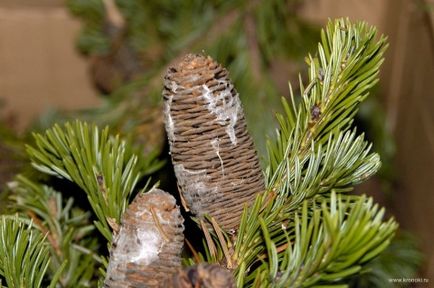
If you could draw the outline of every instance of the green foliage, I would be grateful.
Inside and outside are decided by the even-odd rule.
[[[363,136],[356,137],[355,132],[348,131],[344,133],[342,132],[337,135],[331,135],[325,147],[312,144],[309,150],[305,152],[301,160],[298,153],[291,154],[290,151],[297,151],[297,147],[292,146],[298,141],[293,141],[286,147],[284,157],[281,162],[273,160],[276,167],[273,176],[271,177],[267,186],[273,189],[278,189],[279,193],[283,193],[289,197],[288,208],[286,208],[291,210],[298,206],[304,199],[312,197],[317,194],[327,192],[333,189],[334,191],[345,192],[351,190],[353,185],[361,182],[374,174],[380,168],[380,161],[378,155],[374,153],[369,154],[370,146],[367,142],[363,140]],[[272,155],[275,159],[280,156]],[[273,170],[272,163],[269,170]]]
[[[407,233],[400,231],[400,233],[393,239],[388,247],[374,260],[364,267],[363,271],[353,279],[350,283],[350,287],[366,287],[393,288],[395,283],[390,282],[389,279],[404,278],[414,278],[417,274],[423,259],[423,255],[418,249],[414,237]]]
[[[238,287],[308,287],[316,285],[343,286],[356,276],[376,266],[373,260],[389,245],[398,225],[393,219],[383,220],[384,212],[370,198],[345,193],[378,171],[381,163],[378,154],[370,152],[371,145],[351,127],[359,103],[365,99],[369,90],[376,82],[386,44],[384,37],[377,39],[375,29],[363,23],[354,24],[344,18],[330,23],[321,35],[322,41],[315,56],[308,56],[309,74],[307,86],[300,81],[301,97],[296,98],[291,88],[291,103],[282,100],[284,114],[276,116],[280,126],[275,140],[268,143],[268,165],[266,171],[266,191],[258,196],[253,205],[245,208],[238,231],[222,231],[213,219],[209,218],[209,224],[200,223],[204,234],[204,255],[198,253],[195,260],[185,259],[191,265],[196,259],[219,263],[233,270]],[[14,210],[20,217],[3,216],[0,228],[0,273],[11,287],[22,286],[20,276],[31,277],[35,287],[41,286],[43,280],[66,287],[83,286],[94,286],[98,283],[97,269],[107,265],[106,256],[101,251],[94,234],[97,229],[109,243],[141,177],[158,169],[161,165],[152,154],[146,157],[118,136],[110,136],[108,127],[101,131],[94,125],[77,121],[61,126],[57,124],[42,134],[34,134],[35,144],[26,148],[33,166],[41,172],[74,182],[85,192],[93,211],[85,211],[77,207],[76,196],[67,197],[49,186],[34,182],[20,175],[11,185]],[[192,48],[204,44],[199,39],[219,11],[219,18],[233,11],[246,11],[262,21],[280,21],[286,17],[278,0],[259,2],[246,10],[236,10],[245,5],[244,1],[230,3],[215,1],[206,4],[199,0],[191,2],[202,9],[188,11],[191,3],[181,2],[169,5],[169,1],[152,2],[134,1],[118,1],[119,7],[128,21],[133,47],[152,48],[152,33],[162,33],[164,39],[171,48],[161,58],[162,63],[186,47]],[[237,54],[237,59],[232,61],[233,69],[247,87],[256,88],[249,79],[255,73],[249,52],[239,52],[246,47],[248,35],[236,37],[243,30],[244,20],[237,19],[228,26],[240,30],[232,35],[231,29],[222,34],[222,43],[234,46],[228,50],[216,48],[215,52],[228,51],[224,56],[226,61]],[[258,43],[273,43],[266,49],[260,45],[261,60],[260,69],[271,60],[272,55],[289,43],[285,37],[275,41],[278,29],[260,22]],[[70,1],[71,8],[84,17],[96,18],[87,25],[96,31],[102,22],[101,1]],[[161,31],[145,25],[146,15],[154,16],[153,21],[161,24]],[[274,90],[265,80],[255,83],[264,87],[261,93]],[[177,35],[173,34],[177,25],[185,43],[176,43]],[[156,9],[162,11],[161,15],[146,14]],[[241,71],[249,71],[252,75],[238,75]],[[90,49],[105,50],[96,44]],[[277,19],[267,19],[276,11]],[[174,17],[178,13],[190,19]],[[200,21],[196,23],[193,16],[197,16]],[[90,224],[92,216],[96,221]]]
[[[330,195],[316,196],[310,200],[307,200],[293,212],[286,212],[284,203],[273,201],[269,192],[258,198],[251,210],[244,213],[236,241],[225,243],[217,243],[217,247],[225,246],[234,247],[234,254],[232,260],[237,262],[238,266],[236,270],[238,287],[255,287],[259,283],[266,283],[273,287],[307,287],[321,283],[330,285],[338,283],[342,284],[350,276],[361,271],[365,264],[383,251],[389,244],[397,227],[396,223],[392,218],[386,222],[382,221],[384,210],[377,207],[370,198],[332,193]],[[212,261],[221,261],[221,257]]]
[[[50,254],[50,264],[48,272],[51,276],[55,275],[58,271],[62,271],[58,277],[59,284],[63,287],[75,287],[96,286],[95,278],[95,273],[105,260],[100,257],[97,253],[99,246],[98,241],[94,232],[95,226],[90,223],[90,219],[91,213],[83,211],[75,205],[73,196],[64,200],[62,193],[54,190],[50,187],[36,183],[18,174],[15,181],[9,184],[13,193],[11,197],[13,205],[13,209],[23,217],[27,217],[31,218],[36,228],[40,230],[46,237]]]
[[[116,58],[115,48],[124,45],[139,55],[136,61],[142,63],[142,70],[132,83],[141,84],[133,86],[126,83],[128,92],[122,105],[128,106],[136,91],[143,93],[141,101],[143,106],[161,99],[162,76],[169,65],[187,53],[205,53],[210,55],[230,71],[230,76],[241,97],[248,122],[256,125],[249,125],[249,129],[261,154],[266,152],[265,136],[272,132],[276,124],[272,113],[265,113],[256,107],[268,107],[273,111],[280,111],[279,99],[281,94],[278,83],[270,76],[287,70],[296,71],[306,52],[316,45],[318,28],[309,24],[296,14],[300,5],[300,0],[246,1],[242,0],[226,1],[217,0],[171,1],[150,1],[146,0],[114,1],[125,23],[121,39],[114,37],[111,31],[108,14],[101,0],[84,1],[80,0],[67,0],[68,7],[83,22],[84,27],[78,40],[78,46],[81,51],[89,55],[109,55]],[[121,120],[140,118],[133,103],[130,112],[122,115]],[[125,92],[124,86],[112,93],[118,96],[121,89]],[[116,122],[106,123],[113,127]],[[286,75],[285,81],[293,75]],[[107,114],[114,114],[106,110]]]
[[[305,35],[315,30],[298,18],[295,11],[299,1],[295,0],[287,1],[275,0],[251,3],[239,0],[229,2],[220,0],[210,1],[197,0],[176,2],[170,1],[156,1],[134,0],[132,1],[115,1],[127,24],[126,36],[130,45],[136,50],[145,54],[150,51],[154,53],[162,53],[166,59],[170,61],[181,51],[187,48],[202,49],[206,46],[202,43],[217,44],[210,40],[220,41],[219,39],[207,34],[215,23],[227,25],[229,27],[219,27],[224,31],[217,31],[222,34],[232,30],[239,23],[243,21],[244,12],[251,13],[255,20],[258,30],[258,44],[262,47],[266,61],[270,62],[275,56],[283,53],[287,55],[299,54],[312,44],[313,35]],[[104,24],[107,20],[103,2],[99,0],[68,0],[67,4],[71,12],[82,20],[85,26],[79,38],[78,47],[85,53],[94,54],[109,50],[109,35],[104,34]],[[242,35],[242,41],[246,42],[246,35]],[[232,13],[239,17],[228,17]],[[289,28],[286,30],[281,29],[282,25]],[[230,20],[223,24],[223,20]],[[168,47],[162,50],[161,47]],[[160,11],[156,15],[155,11]]]
[[[17,217],[0,216],[0,275],[4,277],[6,283],[9,288],[20,287],[41,287],[46,272],[49,264],[49,248],[42,233],[32,227],[32,223],[26,223]]]
[[[364,23],[351,24],[348,20],[341,20],[335,23],[330,22],[326,31],[322,31],[322,42],[318,47],[318,57],[309,56],[307,60],[309,67],[309,84],[305,87],[301,82],[301,104],[296,104],[294,95],[290,86],[292,105],[284,104],[286,116],[277,115],[280,127],[276,141],[268,143],[270,168],[269,175],[273,174],[279,160],[288,158],[285,154],[287,146],[291,144],[293,149],[304,155],[307,147],[313,143],[317,146],[329,142],[330,135],[335,135],[350,128],[359,103],[367,97],[368,91],[378,80],[379,67],[383,61],[383,53],[387,47],[385,38],[381,37],[378,41],[374,41],[376,32],[374,27],[369,27]]]
[[[45,235],[44,242],[37,243],[40,249],[44,248],[45,257],[50,259],[43,271],[44,278],[64,287],[96,287],[104,273],[103,269],[107,264],[107,255],[100,252],[105,250],[98,240],[96,229],[111,243],[112,229],[116,231],[121,215],[128,205],[137,183],[143,176],[151,173],[160,168],[162,163],[156,159],[155,152],[145,157],[139,150],[133,148],[129,142],[116,137],[110,136],[108,127],[101,131],[94,125],[90,125],[84,122],[76,121],[72,123],[67,123],[62,126],[56,125],[42,134],[34,133],[35,146],[27,146],[27,151],[34,167],[44,173],[66,179],[75,183],[85,192],[93,211],[85,211],[76,204],[80,196],[74,193],[68,198],[61,192],[55,191],[52,187],[35,182],[19,174],[9,185],[10,195],[10,206],[9,213],[18,213],[23,221],[32,221],[32,229],[39,235]],[[4,274],[6,279],[19,279],[7,269]],[[99,221],[90,221],[96,216]]]
[[[260,219],[264,238],[267,248],[268,261],[263,261],[257,273],[255,281],[262,284],[269,283],[276,287],[306,287],[323,283],[331,284],[358,272],[362,269],[361,265],[375,257],[387,247],[393,234],[397,227],[396,223],[391,219],[386,222],[382,221],[384,210],[373,204],[372,198],[360,197],[355,203],[332,192],[329,204],[323,200],[315,203],[314,208],[308,212],[308,202],[304,202],[302,212],[294,214],[294,227],[292,233],[285,233],[288,238],[293,235],[293,240],[288,241],[288,246],[283,253],[278,253],[276,247],[269,234],[264,220]]]
[[[268,181],[267,186],[289,196],[294,207],[306,198],[333,189],[341,191],[351,190],[353,185],[363,181],[377,172],[380,166],[380,159],[376,153],[369,153],[370,145],[360,136],[349,130],[358,105],[368,94],[368,90],[378,81],[377,77],[382,60],[382,55],[387,46],[384,37],[375,42],[375,29],[363,23],[352,24],[347,20],[341,19],[334,23],[330,21],[326,31],[322,31],[322,42],[318,47],[318,57],[309,56],[308,60],[310,81],[306,89],[301,82],[301,103],[297,104],[291,88],[292,106],[283,100],[285,115],[277,115],[280,126],[275,142],[268,141],[269,165],[266,172]]]
[[[77,121],[73,123],[66,123],[63,128],[57,124],[43,134],[34,134],[36,147],[27,146],[27,150],[34,167],[42,172],[64,178],[74,182],[86,192],[90,203],[98,219],[94,224],[109,242],[112,237],[110,226],[120,222],[120,218],[125,209],[139,179],[145,174],[158,168],[160,164],[155,161],[155,156],[145,158],[137,156],[129,145],[118,137],[110,137],[108,127],[101,131],[94,125],[90,126],[86,123]]]
[[[78,46],[82,52],[87,53],[91,51],[95,53],[103,53],[108,51],[109,47],[109,41],[101,29],[103,25],[104,15],[103,5],[102,1],[98,0],[76,0],[74,1],[68,1],[68,6],[71,12],[76,15],[81,17],[84,22],[85,27],[81,33],[79,40]]]
[[[378,97],[370,97],[363,102],[357,115],[357,122],[361,124],[366,133],[367,138],[373,142],[373,148],[380,156],[383,164],[378,174],[379,174],[383,191],[390,194],[396,174],[394,170],[393,160],[396,152],[396,145],[392,133],[385,123],[387,123],[385,111],[381,104],[381,99]]]
[[[24,164],[27,161],[25,152],[22,146],[23,139],[15,132],[10,128],[10,124],[3,122],[0,118],[0,203],[4,202],[7,197],[7,194],[5,190],[7,182],[13,179],[14,175],[23,168]],[[4,210],[6,205],[0,205],[0,215]],[[1,104],[2,104],[0,100],[0,115],[1,113]]]
[[[341,19],[330,23],[322,34],[322,42],[318,48],[318,57],[308,57],[309,82],[306,87],[301,83],[301,102],[297,103],[291,89],[292,105],[283,100],[285,115],[277,115],[280,126],[275,142],[269,141],[269,164],[266,170],[267,191],[258,197],[254,205],[244,211],[237,236],[233,238],[228,234],[224,237],[217,237],[219,228],[214,227],[211,240],[207,240],[205,254],[211,262],[225,262],[235,270],[238,287],[306,287],[314,285],[341,285],[348,282],[349,277],[360,272],[367,263],[382,252],[389,244],[398,226],[394,220],[383,221],[384,210],[380,209],[364,196],[340,194],[352,190],[354,185],[363,181],[378,171],[381,163],[378,154],[370,152],[370,144],[365,141],[363,135],[357,136],[351,125],[358,104],[367,96],[367,92],[377,81],[378,71],[386,45],[384,38],[375,39],[375,29],[363,23],[352,24],[349,20]],[[233,249],[232,255],[223,251]],[[214,253],[209,247],[216,247]]]

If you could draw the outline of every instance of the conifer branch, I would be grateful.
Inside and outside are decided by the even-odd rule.
[[[102,265],[103,260],[95,252],[100,246],[94,236],[95,227],[90,222],[90,212],[85,212],[74,205],[74,198],[64,199],[61,193],[54,190],[50,187],[36,183],[19,174],[14,181],[9,184],[10,188],[13,192],[11,198],[14,204],[13,208],[19,215],[30,218],[33,222],[35,227],[45,236],[48,244],[50,255],[50,264],[47,273],[53,277],[59,270],[62,270],[58,277],[58,283],[63,287],[77,287],[77,285],[87,286],[94,281],[93,277],[98,267]]]
[[[333,284],[359,271],[362,265],[377,255],[387,247],[398,226],[393,219],[383,222],[383,211],[364,197],[336,193],[350,191],[353,185],[362,182],[375,173],[380,167],[379,155],[370,152],[371,145],[365,141],[363,135],[357,136],[355,130],[349,130],[358,105],[367,95],[367,90],[377,82],[378,71],[386,45],[383,36],[376,42],[374,28],[362,23],[353,24],[348,20],[341,19],[329,24],[326,31],[322,33],[322,42],[319,46],[318,58],[308,57],[310,83],[301,90],[302,96],[301,103],[297,104],[291,89],[292,106],[283,100],[285,115],[277,115],[280,126],[276,142],[269,142],[269,165],[266,171],[267,191],[256,199],[255,203],[243,212],[237,236],[226,235],[223,240],[212,233],[220,258],[208,260],[225,263],[221,247],[233,247],[232,262],[236,264],[235,272],[238,287],[276,286],[283,287],[311,286],[315,284]]]
[[[326,30],[321,32],[322,43],[318,45],[318,57],[308,56],[307,61],[309,68],[309,83],[305,88],[300,79],[301,93],[301,103],[297,104],[290,85],[292,105],[283,100],[283,106],[286,114],[277,116],[280,127],[276,141],[268,143],[269,165],[267,169],[268,187],[282,191],[278,186],[283,185],[289,181],[286,175],[301,172],[294,176],[295,180],[307,171],[299,171],[306,167],[315,167],[315,159],[327,158],[327,152],[321,155],[321,146],[332,147],[339,151],[346,146],[353,146],[347,157],[356,156],[355,151],[366,150],[362,153],[358,153],[359,158],[347,159],[358,163],[365,173],[354,175],[353,181],[346,184],[356,184],[366,179],[377,171],[380,166],[379,157],[375,154],[368,154],[367,144],[358,138],[353,145],[349,144],[354,136],[344,135],[351,125],[359,103],[367,97],[369,89],[376,84],[380,66],[383,61],[383,54],[387,46],[386,40],[383,36],[376,42],[376,29],[362,22],[353,24],[347,19],[341,19],[334,21],[330,21]],[[300,167],[298,171],[286,171],[290,168]]]
[[[116,224],[119,224],[120,217],[127,207],[130,197],[140,177],[148,170],[159,164],[152,157],[151,160],[140,157],[133,153],[131,146],[117,136],[112,138],[107,127],[101,133],[96,126],[77,121],[73,123],[67,123],[62,127],[56,124],[53,128],[47,130],[44,135],[40,134],[33,134],[36,141],[36,147],[27,146],[27,151],[34,167],[42,172],[72,181],[85,191],[98,220],[94,224],[107,240],[111,241],[112,235],[111,230],[116,228]]]
[[[33,166],[39,171],[75,182],[86,194],[98,220],[89,226],[89,213],[74,210],[72,198],[64,200],[61,193],[20,176],[11,185],[17,216],[0,216],[0,275],[9,287],[40,286],[51,280],[51,286],[73,287],[94,280],[96,267],[100,264],[109,267],[104,284],[111,287],[127,284],[161,286],[164,279],[172,281],[174,287],[181,282],[186,285],[209,281],[208,273],[231,268],[237,287],[301,287],[317,285],[341,285],[388,246],[398,225],[393,219],[383,220],[384,212],[368,197],[343,194],[379,170],[380,160],[377,154],[370,151],[371,145],[351,127],[358,104],[366,98],[369,89],[378,81],[377,76],[387,44],[384,37],[377,40],[375,28],[359,23],[353,24],[346,18],[329,23],[322,35],[317,55],[308,57],[309,81],[306,86],[302,82],[300,102],[296,101],[290,85],[291,105],[283,100],[284,115],[277,116],[280,126],[276,140],[269,143],[265,191],[261,177],[259,188],[246,190],[257,198],[253,201],[226,201],[231,205],[236,202],[236,217],[224,216],[232,224],[225,227],[217,220],[227,206],[200,211],[200,224],[204,233],[204,256],[193,249],[194,259],[184,260],[191,265],[203,260],[213,264],[207,273],[201,265],[176,273],[181,261],[183,230],[182,218],[172,196],[161,191],[139,194],[127,211],[130,198],[140,177],[159,166],[152,155],[147,158],[135,153],[128,142],[110,136],[108,127],[101,131],[94,125],[77,121],[63,126],[56,125],[42,134],[34,134],[36,145],[26,147]],[[203,155],[192,162],[189,171],[178,165],[178,179],[185,171],[197,177],[197,165],[213,164],[204,178],[212,184],[221,176],[227,180],[227,168],[244,161],[233,156],[232,149],[222,152],[219,140],[225,137],[232,146],[239,142],[237,136],[249,137],[248,132],[232,133],[230,121],[215,121],[215,109],[211,114],[221,133],[206,144],[213,149],[207,158]],[[106,257],[95,255],[98,248],[97,240],[86,239],[95,227],[111,243],[114,234],[109,266]],[[171,108],[174,96],[169,93],[185,88],[170,80],[166,83],[167,127],[172,128],[171,122],[180,110]],[[207,84],[220,85],[222,81],[201,84],[193,96],[209,100],[207,111],[215,106],[214,99],[219,93],[211,93]],[[239,182],[229,181],[215,187],[206,185],[203,194],[188,200],[194,204],[210,193],[209,186],[218,191],[239,186],[247,178],[243,176]],[[170,131],[182,144],[194,142],[184,139],[191,131],[182,126]],[[255,157],[255,164],[248,168],[242,167],[235,170],[254,174],[252,180],[262,175]],[[171,155],[182,160],[191,147],[186,146]],[[224,98],[222,104],[235,103],[235,119],[241,118],[238,100],[231,102]],[[192,177],[186,186],[197,187],[198,179]],[[200,139],[211,136],[200,130],[198,134]],[[223,168],[224,160],[235,164]],[[254,152],[249,138],[246,147]],[[196,129],[203,129],[202,125],[193,125]],[[226,277],[232,286],[233,277]],[[228,92],[234,91],[230,83]],[[211,78],[218,74],[213,71]]]
[[[390,244],[391,239],[398,225],[393,219],[383,222],[384,209],[379,209],[377,204],[373,204],[372,198],[360,197],[356,202],[348,201],[343,195],[332,193],[330,202],[324,201],[316,201],[314,208],[308,209],[308,202],[304,202],[301,213],[294,213],[294,227],[285,232],[287,247],[283,252],[278,254],[276,250],[277,243],[270,237],[265,222],[261,218],[263,235],[267,248],[268,261],[263,262],[257,274],[263,284],[268,283],[275,287],[297,287],[336,283],[360,271],[363,264],[375,257]]]
[[[305,157],[301,159],[297,155],[293,156],[289,155],[289,151],[296,151],[296,147],[292,148],[286,149],[287,159],[279,163],[273,176],[268,178],[270,179],[267,186],[288,198],[288,204],[286,209],[292,210],[298,206],[304,199],[312,197],[319,193],[324,193],[332,190],[341,192],[345,192],[351,190],[353,185],[362,182],[377,172],[381,164],[378,154],[374,153],[370,153],[371,145],[364,141],[363,135],[357,137],[355,130],[328,136],[329,139],[325,146],[312,144]]]
[[[7,287],[13,288],[26,287],[40,287],[45,276],[49,263],[49,251],[45,236],[33,227],[32,223],[28,224],[24,223],[17,217],[12,217],[0,216],[0,276],[4,277]]]

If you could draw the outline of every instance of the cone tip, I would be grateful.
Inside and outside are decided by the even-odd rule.
[[[173,73],[184,71],[194,70],[201,67],[206,66],[210,64],[215,62],[210,56],[203,53],[197,54],[190,53],[183,56],[180,60],[170,67],[169,66],[169,71]]]

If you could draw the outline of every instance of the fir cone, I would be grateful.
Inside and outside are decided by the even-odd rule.
[[[172,277],[166,285],[166,287],[175,288],[234,288],[235,284],[233,276],[230,271],[218,265],[214,264],[204,264],[202,263],[192,267],[188,267],[180,271]]]
[[[163,93],[165,104],[165,123],[169,141],[172,159],[177,179],[186,208],[199,217],[208,214],[214,217],[221,227],[227,230],[236,229],[239,224],[244,205],[252,203],[257,193],[264,189],[263,177],[252,139],[247,130],[245,118],[238,95],[228,76],[228,72],[210,57],[190,54],[174,66],[169,68],[165,78],[165,85]]]
[[[159,189],[154,189],[144,194],[140,193],[131,204],[122,217],[120,229],[114,240],[110,255],[110,260],[104,285],[106,287],[163,287],[163,281],[178,271],[181,266],[181,260],[180,255],[182,250],[184,238],[183,233],[183,219],[173,196]]]

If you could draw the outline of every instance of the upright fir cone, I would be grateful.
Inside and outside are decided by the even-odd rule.
[[[181,268],[181,260],[180,255],[182,250],[184,238],[183,233],[183,220],[174,197],[160,189],[154,189],[147,193],[140,193],[130,205],[122,217],[120,229],[113,241],[104,287],[118,288],[131,287],[163,287],[165,279],[169,278]]]
[[[247,130],[245,118],[238,95],[228,76],[228,71],[208,56],[191,54],[184,57],[178,64],[169,68],[165,77],[165,85],[163,93],[165,104],[165,123],[169,141],[172,159],[177,179],[186,207],[199,217],[208,214],[216,219],[220,226],[227,230],[235,229],[239,226],[241,214],[245,204],[250,204],[258,193],[264,189],[264,181],[252,139]]]

